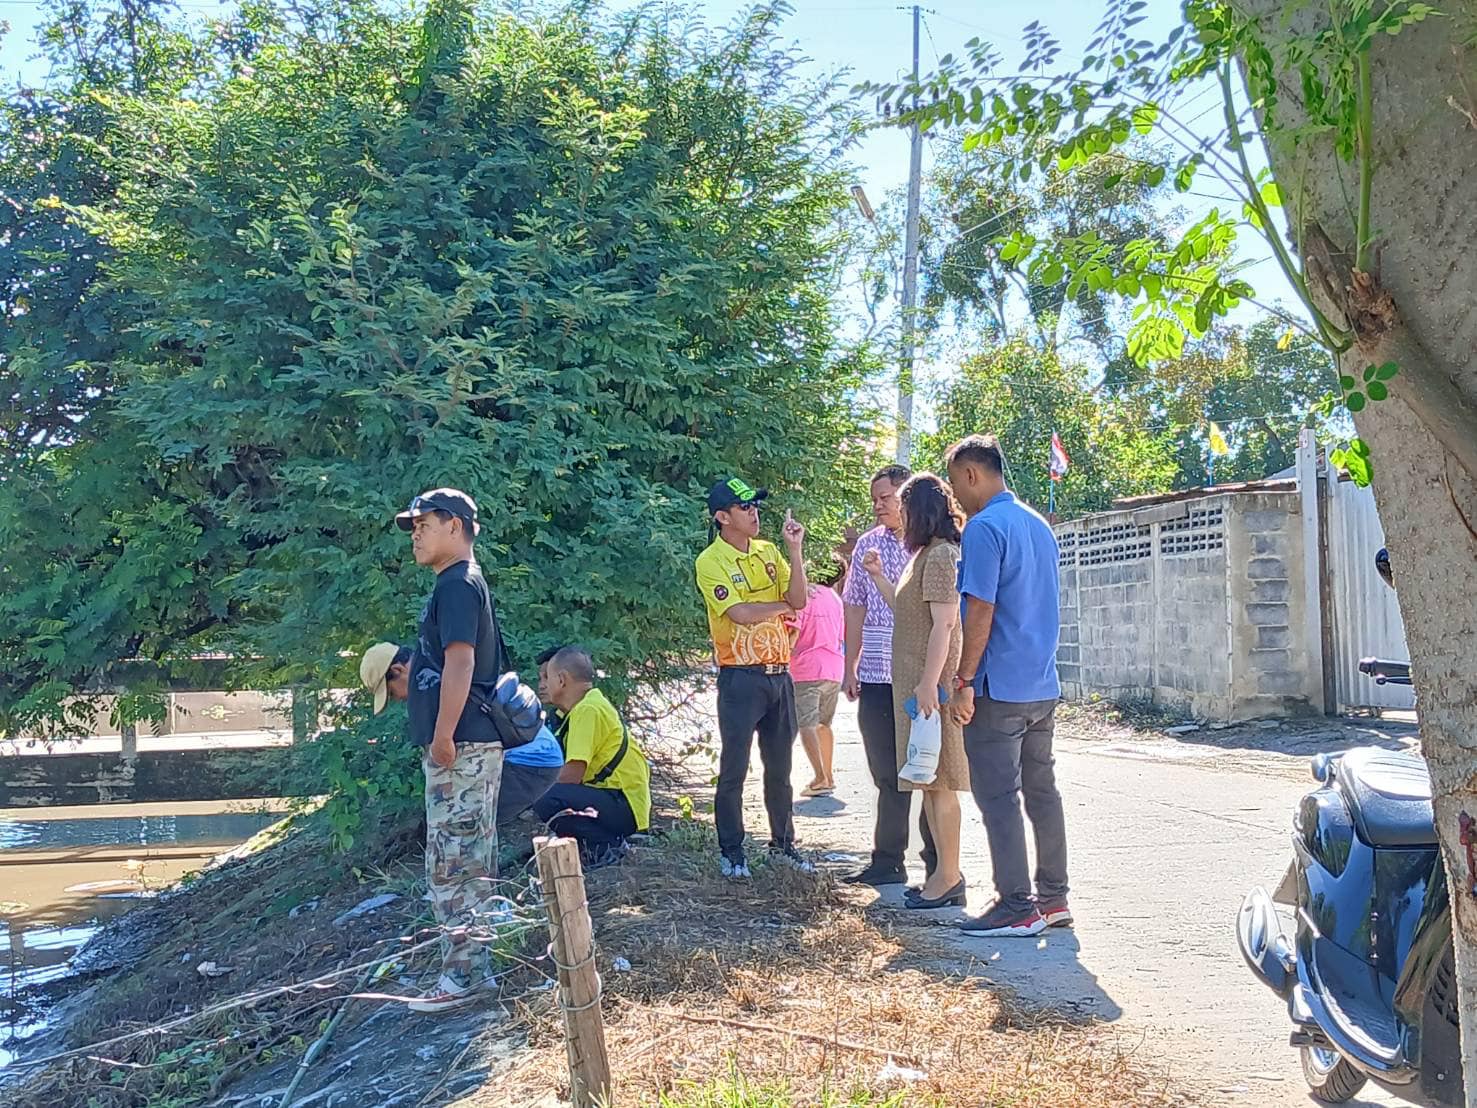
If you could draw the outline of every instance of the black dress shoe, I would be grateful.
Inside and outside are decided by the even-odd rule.
[[[939,897],[931,900],[925,899],[921,895],[905,898],[904,907],[908,909],[927,910],[950,907],[964,907],[966,903],[966,882],[962,878],[954,887]]]
[[[923,886],[921,885],[909,885],[905,891],[905,899],[915,899],[920,895]],[[925,883],[932,878],[933,873],[930,869],[925,875]]]
[[[888,867],[872,864],[855,873],[848,875],[842,879],[845,883],[875,887],[907,883],[907,873],[902,867]]]

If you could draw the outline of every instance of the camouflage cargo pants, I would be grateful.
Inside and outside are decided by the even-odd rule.
[[[495,744],[459,743],[453,766],[442,768],[423,755],[426,789],[427,841],[425,856],[429,888],[436,920],[445,930],[441,941],[442,971],[466,987],[476,984],[488,975],[488,943],[468,934],[466,929],[483,924],[492,908],[498,849],[496,809],[503,762],[503,749]]]

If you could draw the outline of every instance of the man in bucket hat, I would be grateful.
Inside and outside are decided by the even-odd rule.
[[[714,804],[723,876],[739,880],[751,876],[744,852],[742,795],[756,733],[763,767],[764,796],[771,829],[770,859],[812,873],[815,866],[796,850],[793,818],[792,757],[798,727],[793,685],[789,672],[790,640],[783,618],[806,607],[808,590],[803,559],[804,527],[787,513],[782,534],[795,571],[773,544],[759,538],[759,505],[768,495],[766,490],[752,488],[737,478],[726,478],[710,488],[707,503],[713,541],[695,560],[696,585],[704,601],[719,668],[717,709],[720,738],[720,763]]]
[[[424,750],[427,826],[426,869],[433,910],[442,929],[440,977],[433,989],[410,1004],[413,1011],[440,1012],[464,1005],[489,976],[488,943],[470,931],[494,919],[498,845],[496,816],[503,761],[500,738],[488,717],[467,703],[473,689],[486,700],[507,668],[490,591],[475,558],[473,543],[478,529],[476,504],[464,491],[441,487],[419,495],[395,520],[400,529],[411,534],[415,562],[436,572],[436,583],[421,613],[418,637],[407,675],[410,738]]]

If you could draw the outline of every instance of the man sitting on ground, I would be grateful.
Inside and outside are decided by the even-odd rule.
[[[563,765],[562,750],[549,726],[544,726],[532,742],[505,751],[501,783],[497,803],[496,822],[500,829],[509,827],[554,784]],[[361,681],[374,695],[374,710],[376,714],[384,708],[387,699],[407,700],[411,648],[381,641],[364,652],[360,668]]]
[[[590,653],[576,646],[563,647],[547,662],[546,702],[563,714],[565,764],[556,782],[533,807],[554,833],[579,840],[587,866],[609,864],[623,856],[626,837],[648,828],[650,801],[648,762],[611,703],[594,685],[595,673]]]

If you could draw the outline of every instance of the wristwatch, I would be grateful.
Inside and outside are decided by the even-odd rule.
[[[974,676],[966,677],[956,674],[953,685],[954,691],[958,692],[967,687],[973,687]]]

